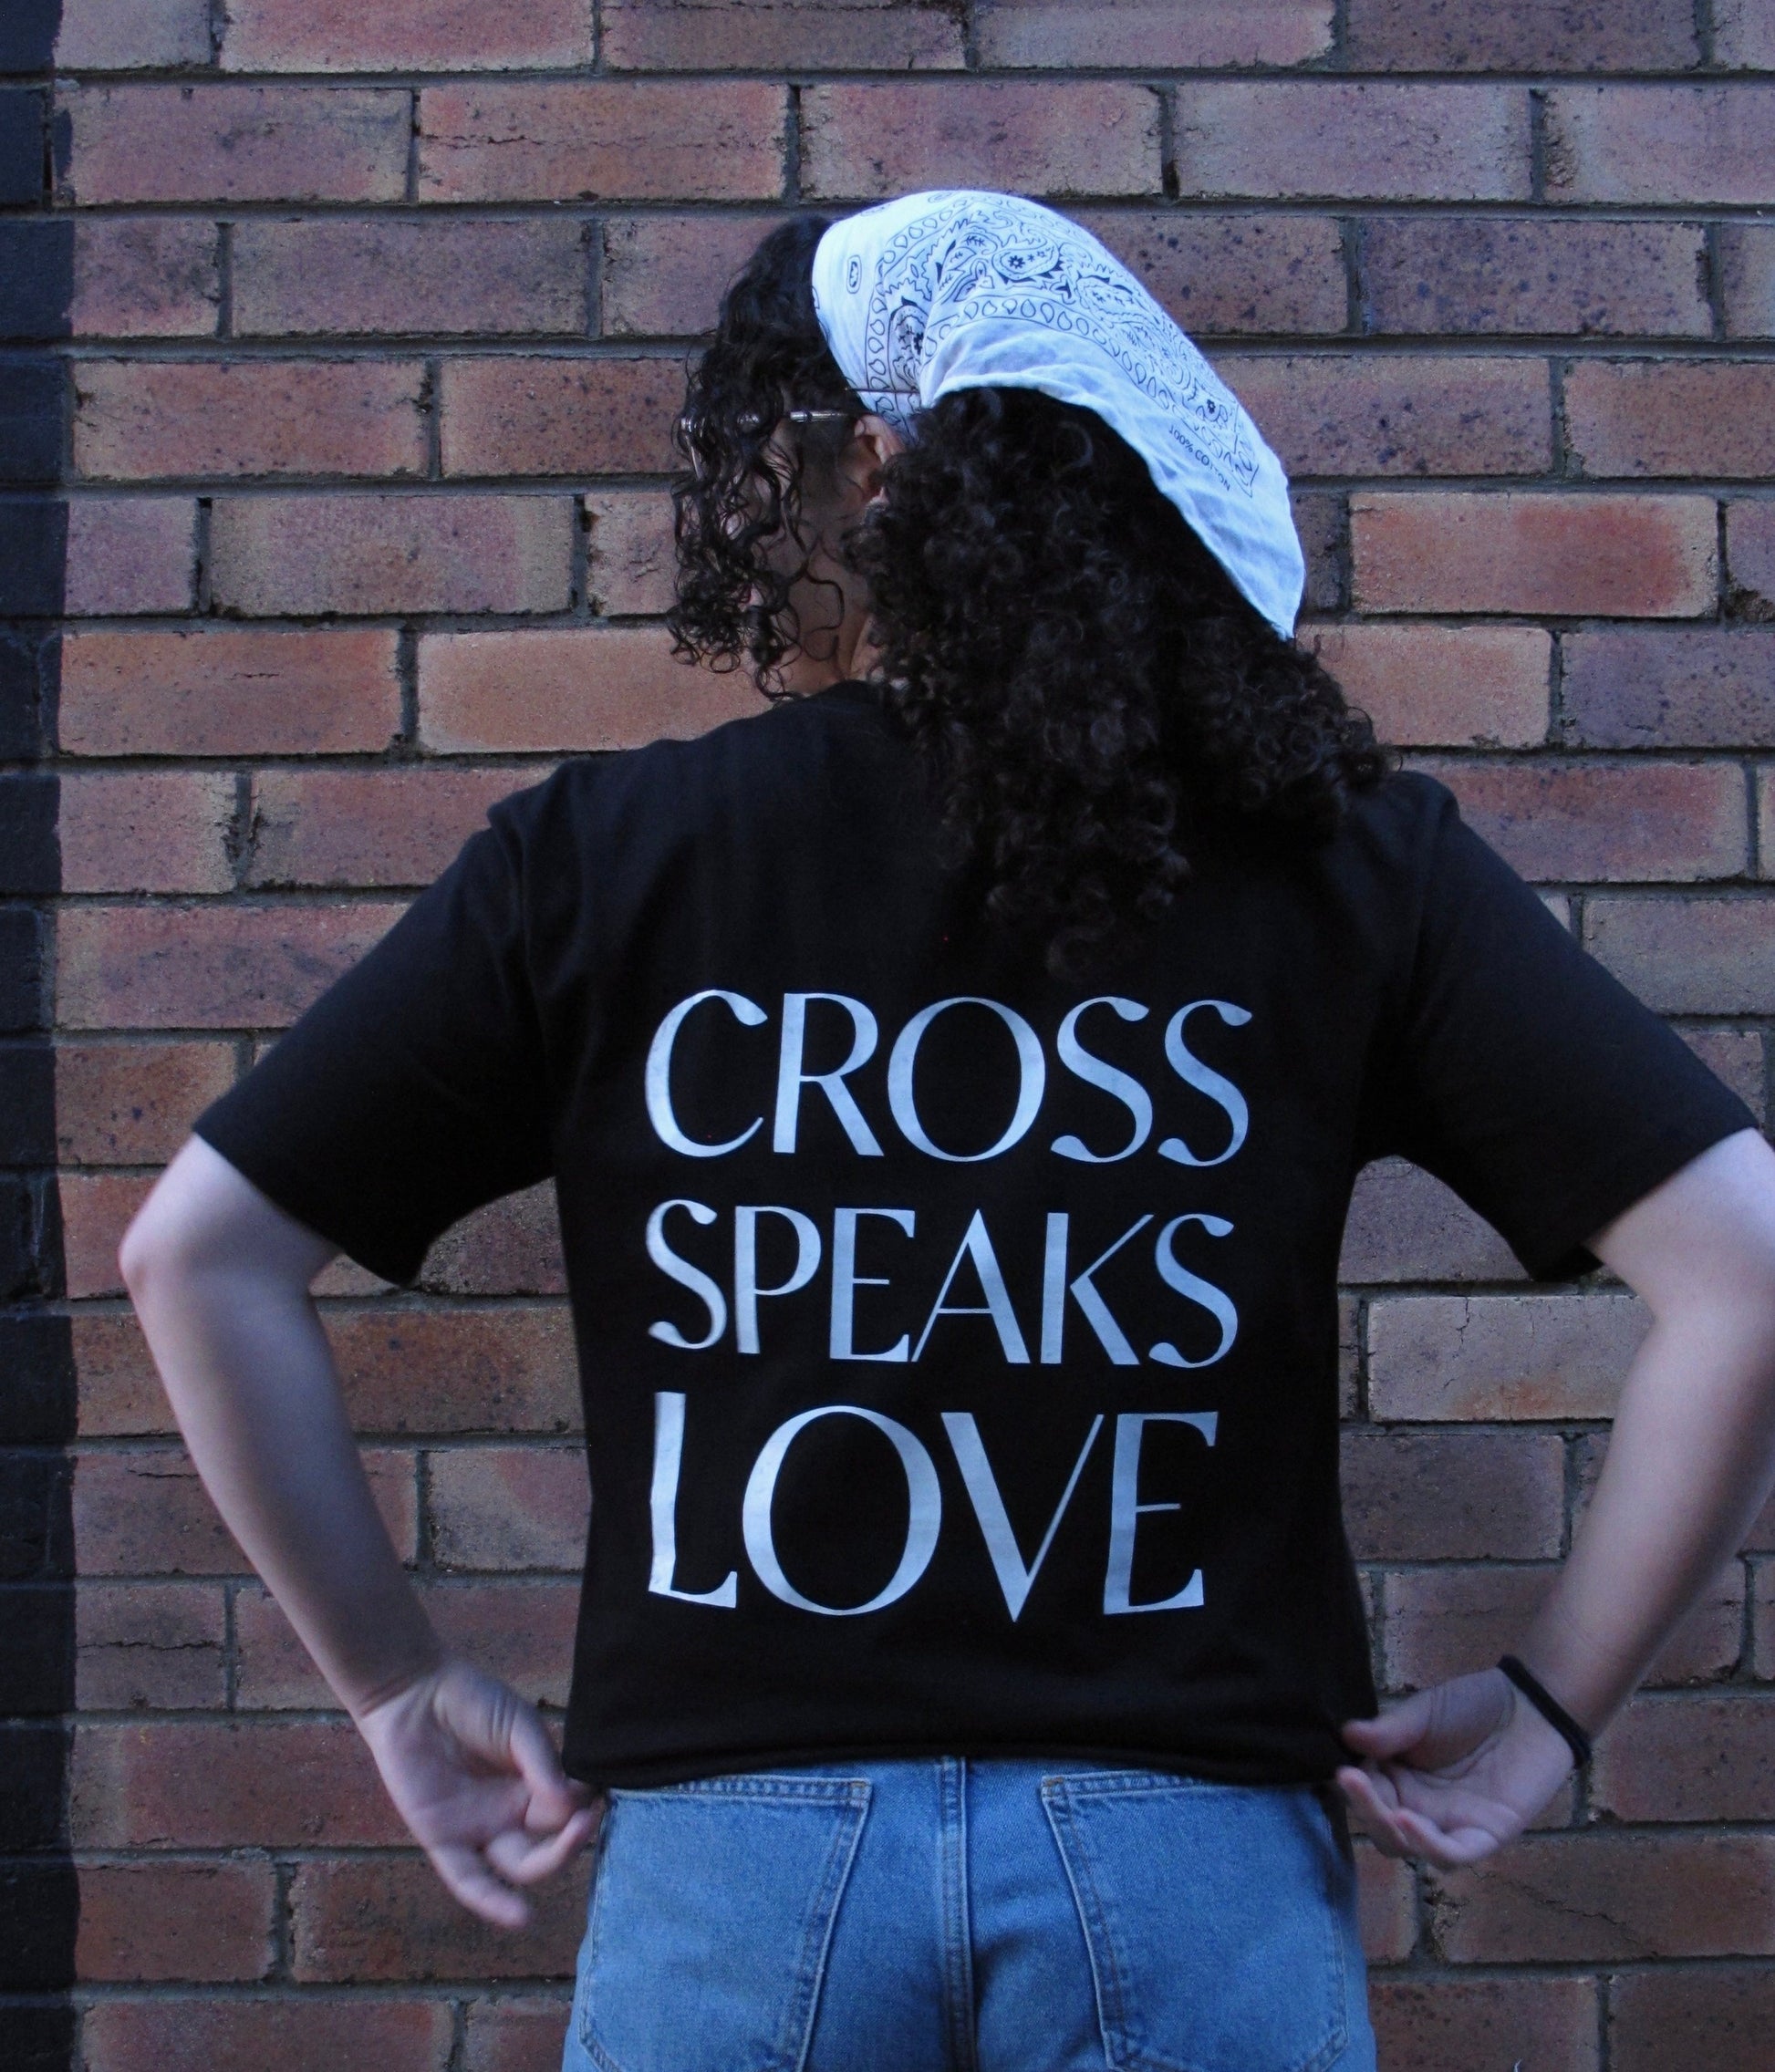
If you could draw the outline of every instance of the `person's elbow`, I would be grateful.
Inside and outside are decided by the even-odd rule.
[[[213,1276],[251,1275],[306,1285],[338,1248],[276,1206],[206,1141],[192,1135],[168,1166],[124,1231],[116,1259],[124,1287],[139,1309]]]

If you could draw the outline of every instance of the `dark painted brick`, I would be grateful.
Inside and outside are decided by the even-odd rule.
[[[23,485],[57,482],[61,472],[66,384],[62,361],[53,357],[34,356],[0,360],[0,479]]]
[[[15,908],[0,910],[0,1031],[8,1033],[38,1029],[46,1025],[44,919],[36,910]]]
[[[6,0],[5,9],[0,12],[0,72],[26,73],[47,70],[53,66],[57,36],[60,22],[63,0]]]
[[[52,1990],[71,1984],[74,1974],[74,1940],[78,1913],[77,1874],[71,1862],[0,1868],[0,1990]]]
[[[0,498],[0,615],[15,616],[54,616],[59,615],[63,600],[67,511],[62,501],[38,497]]]
[[[67,1564],[69,1551],[69,1463],[60,1455],[46,1451],[13,1454],[0,1458],[0,1581],[40,1580]]]
[[[0,634],[0,761],[35,761],[44,753],[41,695],[43,644],[37,639],[11,632]]]
[[[57,1715],[72,1708],[75,1695],[75,1611],[72,1582],[32,1586],[0,1586],[0,1715],[11,1716]]]
[[[70,221],[0,221],[0,338],[40,339],[65,337],[70,330],[69,311],[72,293],[74,226]]]
[[[54,1055],[45,1042],[0,1042],[0,1166],[54,1165],[55,1159]],[[5,791],[0,789],[0,814],[6,811]],[[4,821],[0,821],[0,844],[6,839]]]
[[[59,2001],[40,2001],[0,2005],[0,2060],[13,2072],[63,2072],[73,2062],[75,2014],[71,2005]]]
[[[48,773],[32,772],[0,777],[0,896],[30,896],[52,893],[59,889],[59,851],[57,834],[58,781]]]
[[[46,99],[39,90],[14,88],[0,90],[0,203],[26,204],[40,201],[44,193],[44,151]]]
[[[66,1845],[65,1787],[68,1753],[68,1731],[60,1725],[0,1725],[0,1856],[17,1856]]]
[[[0,1444],[55,1445],[72,1437],[76,1424],[77,1379],[68,1318],[39,1313],[0,1319],[0,1374],[5,1375],[5,1386],[0,1390]]]

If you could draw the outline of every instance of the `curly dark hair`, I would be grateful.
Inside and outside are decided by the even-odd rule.
[[[1048,968],[1058,975],[1123,946],[1164,911],[1189,871],[1189,846],[1219,832],[1312,844],[1330,838],[1354,794],[1381,782],[1394,760],[1315,657],[1275,634],[1152,481],[1142,459],[1095,415],[1027,388],[977,388],[950,393],[919,419],[914,441],[883,471],[884,497],[838,545],[842,563],[867,581],[888,699],[926,766],[954,862],[971,866],[987,916],[1043,935]],[[789,591],[812,549],[802,530],[802,480],[835,461],[864,408],[827,350],[812,301],[811,259],[827,219],[802,214],[767,236],[724,299],[715,337],[693,370],[678,440],[688,467],[674,490],[680,585],[668,622],[679,651],[728,668],[748,664],[764,695],[783,695],[775,667],[800,644]],[[801,438],[788,465],[766,447],[790,409],[838,411],[826,440]],[[780,551],[784,538],[802,543],[800,566]]]

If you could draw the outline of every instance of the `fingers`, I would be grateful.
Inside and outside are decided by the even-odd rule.
[[[1396,1757],[1416,1746],[1430,1729],[1434,1711],[1431,1693],[1420,1692],[1371,1719],[1345,1722],[1341,1729],[1344,1741],[1352,1750],[1367,1758],[1382,1761]]]
[[[1352,1820],[1384,1854],[1398,1859],[1423,1860],[1441,1869],[1454,1869],[1478,1862],[1501,1846],[1499,1835],[1467,1822],[1450,1830],[1401,1802],[1392,1779],[1382,1774],[1346,1766],[1334,1777],[1351,1810]]]
[[[509,1746],[512,1760],[531,1792],[531,1802],[524,1823],[533,1832],[552,1833],[560,1829],[586,1807],[590,1795],[586,1786],[566,1777],[551,1735],[535,1710],[514,1695],[510,1714]]]
[[[574,1814],[561,1829],[541,1839],[519,1829],[507,1829],[493,1837],[485,1846],[484,1855],[497,1872],[516,1885],[535,1884],[555,1874],[590,1840],[597,1829],[602,1808],[587,1807]]]
[[[429,1860],[449,1891],[466,1909],[496,1926],[514,1931],[526,1926],[531,1913],[526,1901],[493,1874],[483,1860],[481,1852],[466,1845],[445,1845],[428,1850]]]

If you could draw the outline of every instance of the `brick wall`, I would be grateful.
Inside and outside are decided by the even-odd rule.
[[[500,795],[575,753],[696,730],[749,705],[747,691],[670,666],[655,623],[670,575],[660,479],[684,354],[729,272],[778,212],[969,181],[1051,195],[1092,224],[1215,354],[1292,471],[1312,566],[1306,637],[1593,948],[1764,1113],[1775,958],[1769,882],[1775,766],[1775,0],[13,0],[0,53],[0,604],[4,1155],[0,1508],[0,2058],[107,2072],[376,2067],[385,2072],[512,2072],[556,2064],[581,1891],[565,1888],[520,1941],[477,1928],[406,1849],[363,1756],[208,1506],[181,1450],[115,1272],[117,1236],[196,1110],[383,930]],[[1388,2071],[1654,2072],[1764,2067],[1775,2019],[1775,1507],[1604,1746],[1592,1781],[1496,1865],[1443,1879],[1364,1859],[1375,2003]],[[1345,1251],[1349,1513],[1386,1684],[1399,1691],[1491,1657],[1547,1583],[1602,1456],[1613,1390],[1644,1321],[1609,1285],[1528,1291],[1500,1241],[1434,1183],[1388,1166],[1364,1177]],[[321,1289],[381,1503],[442,1627],[547,1704],[562,1700],[585,1487],[553,1211],[545,1193],[497,1204],[440,1241],[414,1299],[341,1265]]]

